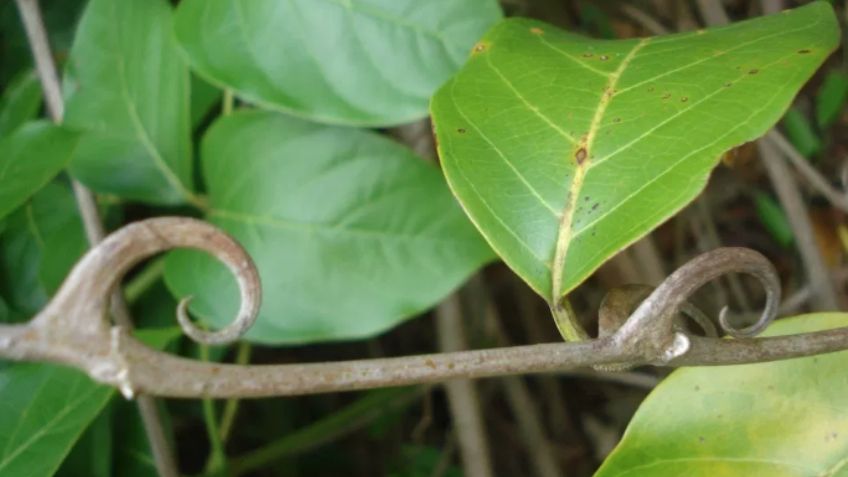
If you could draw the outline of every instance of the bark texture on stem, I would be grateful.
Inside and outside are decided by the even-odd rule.
[[[723,329],[747,337],[762,328],[775,314],[780,293],[776,274],[768,261],[755,251],[738,248],[723,248],[698,256],[672,274],[649,295],[616,331],[602,338],[585,342],[544,344],[393,358],[323,363],[249,366],[206,363],[174,356],[151,349],[136,340],[121,326],[110,327],[106,319],[109,294],[123,272],[147,256],[175,247],[193,247],[212,252],[235,273],[245,301],[235,329],[241,333],[257,313],[260,289],[254,265],[242,248],[221,231],[201,221],[185,218],[156,218],[132,224],[108,237],[79,262],[49,305],[28,324],[0,326],[0,356],[11,359],[52,361],[80,368],[96,380],[121,388],[126,394],[141,393],[171,397],[196,398],[261,397],[343,391],[421,383],[435,383],[453,379],[550,372],[605,364],[712,365],[767,361],[848,349],[848,328],[779,338],[731,340],[690,336],[674,327],[675,317],[691,293],[710,280],[730,272],[745,273],[757,278],[765,288],[768,302],[759,322],[750,328],[735,329],[723,318]]]

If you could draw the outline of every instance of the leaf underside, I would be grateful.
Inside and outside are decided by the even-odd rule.
[[[831,7],[822,1],[809,6],[716,29],[651,38],[610,41],[592,39],[564,32],[541,22],[512,18],[497,25],[475,46],[465,67],[436,94],[431,106],[444,170],[451,188],[493,248],[533,289],[550,301],[576,287],[609,257],[653,229],[698,195],[722,153],[763,134],[785,111],[795,94],[837,44],[839,33]]]
[[[844,411],[848,403],[848,381],[845,369],[846,351],[818,356],[760,364],[680,369],[674,372],[649,395],[636,413],[620,443],[597,473],[595,477],[632,476],[767,476],[788,477],[845,475],[848,446],[848,419]],[[770,336],[809,332],[848,326],[848,313],[822,313],[783,319],[771,326],[765,334]]]

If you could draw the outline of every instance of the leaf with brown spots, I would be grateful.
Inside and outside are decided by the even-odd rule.
[[[571,291],[611,256],[665,221],[699,194],[723,153],[761,135],[779,119],[797,92],[838,43],[839,30],[831,7],[822,1],[798,9],[721,28],[645,39],[597,40],[565,32],[538,21],[512,18],[493,27],[480,42],[487,47],[471,56],[462,70],[439,90],[430,105],[442,161],[449,184],[478,228],[505,262],[549,302]],[[577,207],[578,197],[591,196],[590,207]]]

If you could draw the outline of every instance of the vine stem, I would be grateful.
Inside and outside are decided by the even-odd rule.
[[[25,30],[41,84],[48,113],[56,124],[62,124],[64,113],[64,104],[55,64],[52,55],[38,0],[15,0]],[[158,411],[155,401],[147,396],[139,396],[138,407],[154,459],[158,474],[164,477],[177,477],[178,473],[176,463],[172,455]],[[71,183],[89,245],[93,247],[105,238],[105,229],[101,220],[94,195],[82,184],[71,177]],[[132,320],[122,293],[117,288],[111,298],[112,313],[117,323],[128,329],[132,327]]]
[[[110,326],[105,320],[109,294],[125,273],[144,258],[180,246],[207,251],[223,262],[235,275],[243,299],[237,321],[214,335],[234,339],[245,330],[258,314],[261,288],[256,269],[246,252],[231,237],[203,221],[182,217],[161,217],[128,224],[88,252],[77,264],[49,304],[27,324],[0,325],[0,357],[16,360],[48,361],[76,367],[88,373],[93,379],[117,387],[129,398],[136,393],[183,398],[262,397],[322,393],[439,382],[453,379],[549,372],[607,364],[680,366],[685,365],[721,365],[772,361],[848,349],[848,328],[778,337],[725,339],[693,336],[676,329],[673,322],[690,295],[706,283],[728,273],[746,273],[757,279],[766,291],[766,307],[754,327],[730,329],[725,312],[719,317],[722,328],[735,336],[749,336],[764,327],[776,314],[780,297],[779,279],[772,265],[759,253],[745,248],[721,248],[698,256],[671,274],[633,311],[619,328],[595,340],[573,343],[557,343],[380,359],[304,364],[266,365],[242,365],[207,363],[174,356],[146,347],[121,326]]]

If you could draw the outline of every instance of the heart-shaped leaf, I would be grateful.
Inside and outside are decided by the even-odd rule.
[[[170,204],[193,200],[190,130],[189,72],[173,37],[171,7],[163,0],[90,0],[80,21],[71,53],[68,77],[69,92],[65,122],[70,127],[86,132],[71,167],[72,174],[93,189],[153,203]]]
[[[831,7],[823,1],[797,9],[720,28],[661,37],[615,41],[595,40],[564,32],[541,22],[512,18],[497,25],[476,45],[466,66],[436,94],[431,106],[445,172],[451,188],[496,252],[537,292],[551,302],[571,290],[613,254],[645,234],[690,202],[701,190],[722,152],[761,135],[784,113],[794,95],[838,43],[839,30]]]
[[[176,33],[193,67],[210,81],[233,89],[243,99],[322,122],[336,124],[382,126],[404,123],[427,116],[427,105],[432,93],[460,67],[469,48],[501,16],[497,0],[289,0],[187,0],[180,3],[175,20]]]
[[[848,351],[820,356],[749,365],[681,369],[669,376],[648,396],[632,420],[622,440],[595,476],[600,477],[651,475],[656,477],[669,476],[827,476],[844,475],[848,445],[848,417],[844,411],[848,403],[848,374],[845,367]],[[764,335],[786,335],[848,326],[848,313],[821,313],[780,320],[770,327]]]
[[[206,218],[232,234],[249,252],[259,269],[263,287],[263,302],[259,318],[246,337],[263,343],[304,342],[359,338],[374,335],[435,304],[492,256],[491,251],[464,215],[447,188],[437,168],[424,162],[405,148],[376,134],[359,130],[323,126],[271,112],[244,111],[219,119],[202,141],[202,160],[211,208]],[[238,292],[227,269],[204,254],[180,250],[167,257],[166,281],[177,296],[195,296],[191,310],[217,327],[227,324],[238,310]]]
[[[74,155],[80,140],[79,134],[61,128],[45,121],[38,121],[25,124],[6,137],[0,140],[0,210],[0,219],[19,206],[61,171]]]

